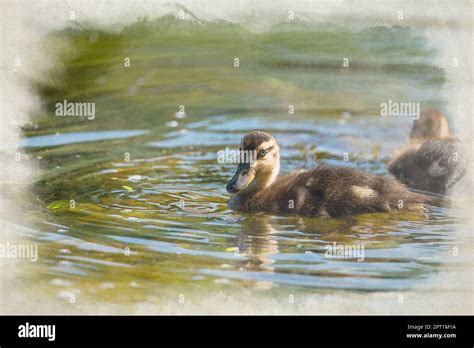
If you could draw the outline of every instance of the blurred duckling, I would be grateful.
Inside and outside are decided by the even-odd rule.
[[[410,143],[408,147],[397,154],[394,157],[388,164],[388,170],[399,180],[403,183],[415,189],[439,194],[446,194],[449,189],[465,174],[466,166],[464,159],[463,160],[459,141],[452,135],[447,119],[444,114],[437,110],[431,109],[421,113],[420,118],[414,121],[410,134]]]
[[[364,213],[387,212],[403,208],[411,210],[425,210],[424,203],[438,203],[440,199],[408,191],[405,185],[387,177],[370,174],[360,170],[350,168],[322,166],[311,170],[299,170],[279,176],[280,162],[280,149],[276,140],[272,135],[259,131],[254,131],[245,135],[241,142],[241,153],[254,153],[252,160],[239,163],[235,174],[226,187],[227,191],[232,194],[229,205],[233,209],[250,212],[293,213],[303,215],[323,217],[339,217],[353,214]]]

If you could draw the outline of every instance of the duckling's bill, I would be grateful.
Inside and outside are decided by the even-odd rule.
[[[239,163],[236,172],[232,178],[229,182],[226,187],[227,192],[231,193],[235,193],[247,188],[250,183],[254,180],[255,176],[254,172],[251,167],[249,163]]]

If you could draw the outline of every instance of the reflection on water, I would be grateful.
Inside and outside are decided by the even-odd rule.
[[[404,143],[412,120],[377,117],[380,103],[394,97],[437,107],[443,74],[429,64],[435,53],[426,47],[426,39],[405,28],[375,28],[361,32],[287,31],[284,26],[263,34],[250,34],[240,27],[223,23],[196,28],[167,18],[151,22],[140,22],[119,33],[70,29],[49,38],[61,48],[70,47],[74,55],[64,55],[66,69],[58,85],[38,84],[38,89],[48,109],[35,128],[27,129],[26,151],[39,162],[42,174],[31,190],[39,203],[27,213],[27,235],[39,243],[41,257],[34,277],[48,282],[51,292],[64,299],[70,294],[103,298],[105,292],[116,301],[145,301],[158,287],[203,290],[244,287],[269,291],[286,287],[303,292],[327,289],[378,291],[412,289],[438,271],[440,255],[451,247],[453,227],[459,223],[446,209],[434,207],[426,216],[408,213],[362,215],[341,219],[325,219],[240,213],[228,209],[225,186],[235,166],[217,163],[217,150],[237,146],[243,133],[260,128],[275,134],[282,148],[282,171],[312,167],[321,164],[351,166],[386,175],[385,162],[396,147]],[[97,116],[93,121],[53,117],[54,101],[74,98],[96,103]],[[335,244],[364,246],[364,260],[326,257],[326,246]],[[350,52],[352,69],[341,69],[339,59]],[[132,57],[133,66],[125,70],[121,60],[122,54]],[[87,40],[91,32],[97,33],[101,46]],[[239,71],[232,64],[235,55],[242,57]],[[179,105],[185,104],[187,114],[176,114]],[[296,114],[288,114],[288,104],[296,105]],[[349,161],[343,161],[344,153],[350,154]]]
[[[37,136],[24,139],[22,146],[29,147],[43,147],[86,142],[110,139],[125,138],[136,136],[144,133],[144,131],[138,131],[129,130],[125,131],[113,131],[81,132],[60,134]]]

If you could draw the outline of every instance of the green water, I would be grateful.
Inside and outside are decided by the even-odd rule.
[[[236,149],[244,132],[259,129],[275,134],[282,149],[282,172],[324,164],[358,167],[371,172],[386,175],[385,164],[392,152],[406,142],[411,119],[379,117],[380,103],[391,100],[420,102],[422,107],[444,107],[440,94],[444,79],[443,72],[431,65],[437,54],[422,35],[407,28],[372,28],[361,31],[348,31],[335,26],[282,23],[263,33],[254,33],[228,22],[191,22],[165,17],[153,21],[143,20],[119,30],[100,30],[83,23],[50,35],[45,45],[58,60],[57,69],[44,79],[31,82],[44,104],[44,113],[36,116],[35,123],[25,127],[25,150],[38,164],[42,173],[30,190],[32,198],[25,216],[30,238],[39,244],[40,259],[29,274],[28,281],[42,284],[52,295],[67,298],[66,294],[120,303],[150,302],[155,294],[178,289],[182,292],[248,288],[269,293],[283,290],[304,293],[342,289],[346,291],[387,291],[412,289],[437,273],[444,252],[452,247],[452,230],[458,222],[446,209],[433,207],[427,215],[405,213],[364,215],[341,219],[324,219],[239,213],[228,208],[225,186],[235,169],[234,165],[217,163],[217,152],[227,146]],[[54,116],[56,102],[95,102],[96,119]],[[325,258],[325,246],[333,243],[365,245],[365,260]],[[180,104],[185,106],[185,115],[177,114]],[[295,105],[295,114],[288,114],[288,105]],[[343,67],[343,58],[349,58],[349,67]],[[239,67],[234,66],[234,58],[239,58]],[[131,66],[123,66],[127,57]],[[346,151],[350,161],[342,159]]]

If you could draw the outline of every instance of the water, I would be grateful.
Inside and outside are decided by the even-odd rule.
[[[61,61],[61,67],[51,79],[33,83],[45,104],[44,112],[25,131],[24,149],[40,166],[41,174],[31,188],[34,198],[26,204],[25,226],[15,228],[39,244],[41,258],[25,278],[27,283],[41,282],[50,296],[67,300],[72,293],[79,298],[125,304],[160,302],[159,295],[167,292],[204,293],[219,289],[238,290],[243,288],[271,293],[286,292],[304,294],[340,290],[351,293],[412,290],[435,276],[455,242],[452,230],[461,223],[448,209],[432,207],[428,214],[403,213],[362,215],[338,219],[239,213],[228,208],[225,185],[235,170],[234,165],[217,163],[217,150],[237,147],[243,133],[260,128],[276,135],[282,149],[282,172],[324,164],[355,167],[386,176],[385,164],[394,150],[405,145],[412,119],[379,117],[380,104],[389,100],[420,102],[422,108],[442,106],[443,72],[431,65],[437,53],[418,32],[399,27],[347,31],[337,26],[280,23],[264,33],[252,33],[233,23],[180,21],[168,16],[152,21],[143,20],[117,32],[75,27],[51,34],[47,41]],[[54,116],[55,104],[64,100],[96,103],[96,119]],[[325,257],[326,246],[335,244],[364,244],[364,260]],[[343,67],[343,58],[349,58],[349,67]],[[289,105],[294,105],[295,114],[288,114]],[[185,114],[178,113],[180,105],[185,106]]]

